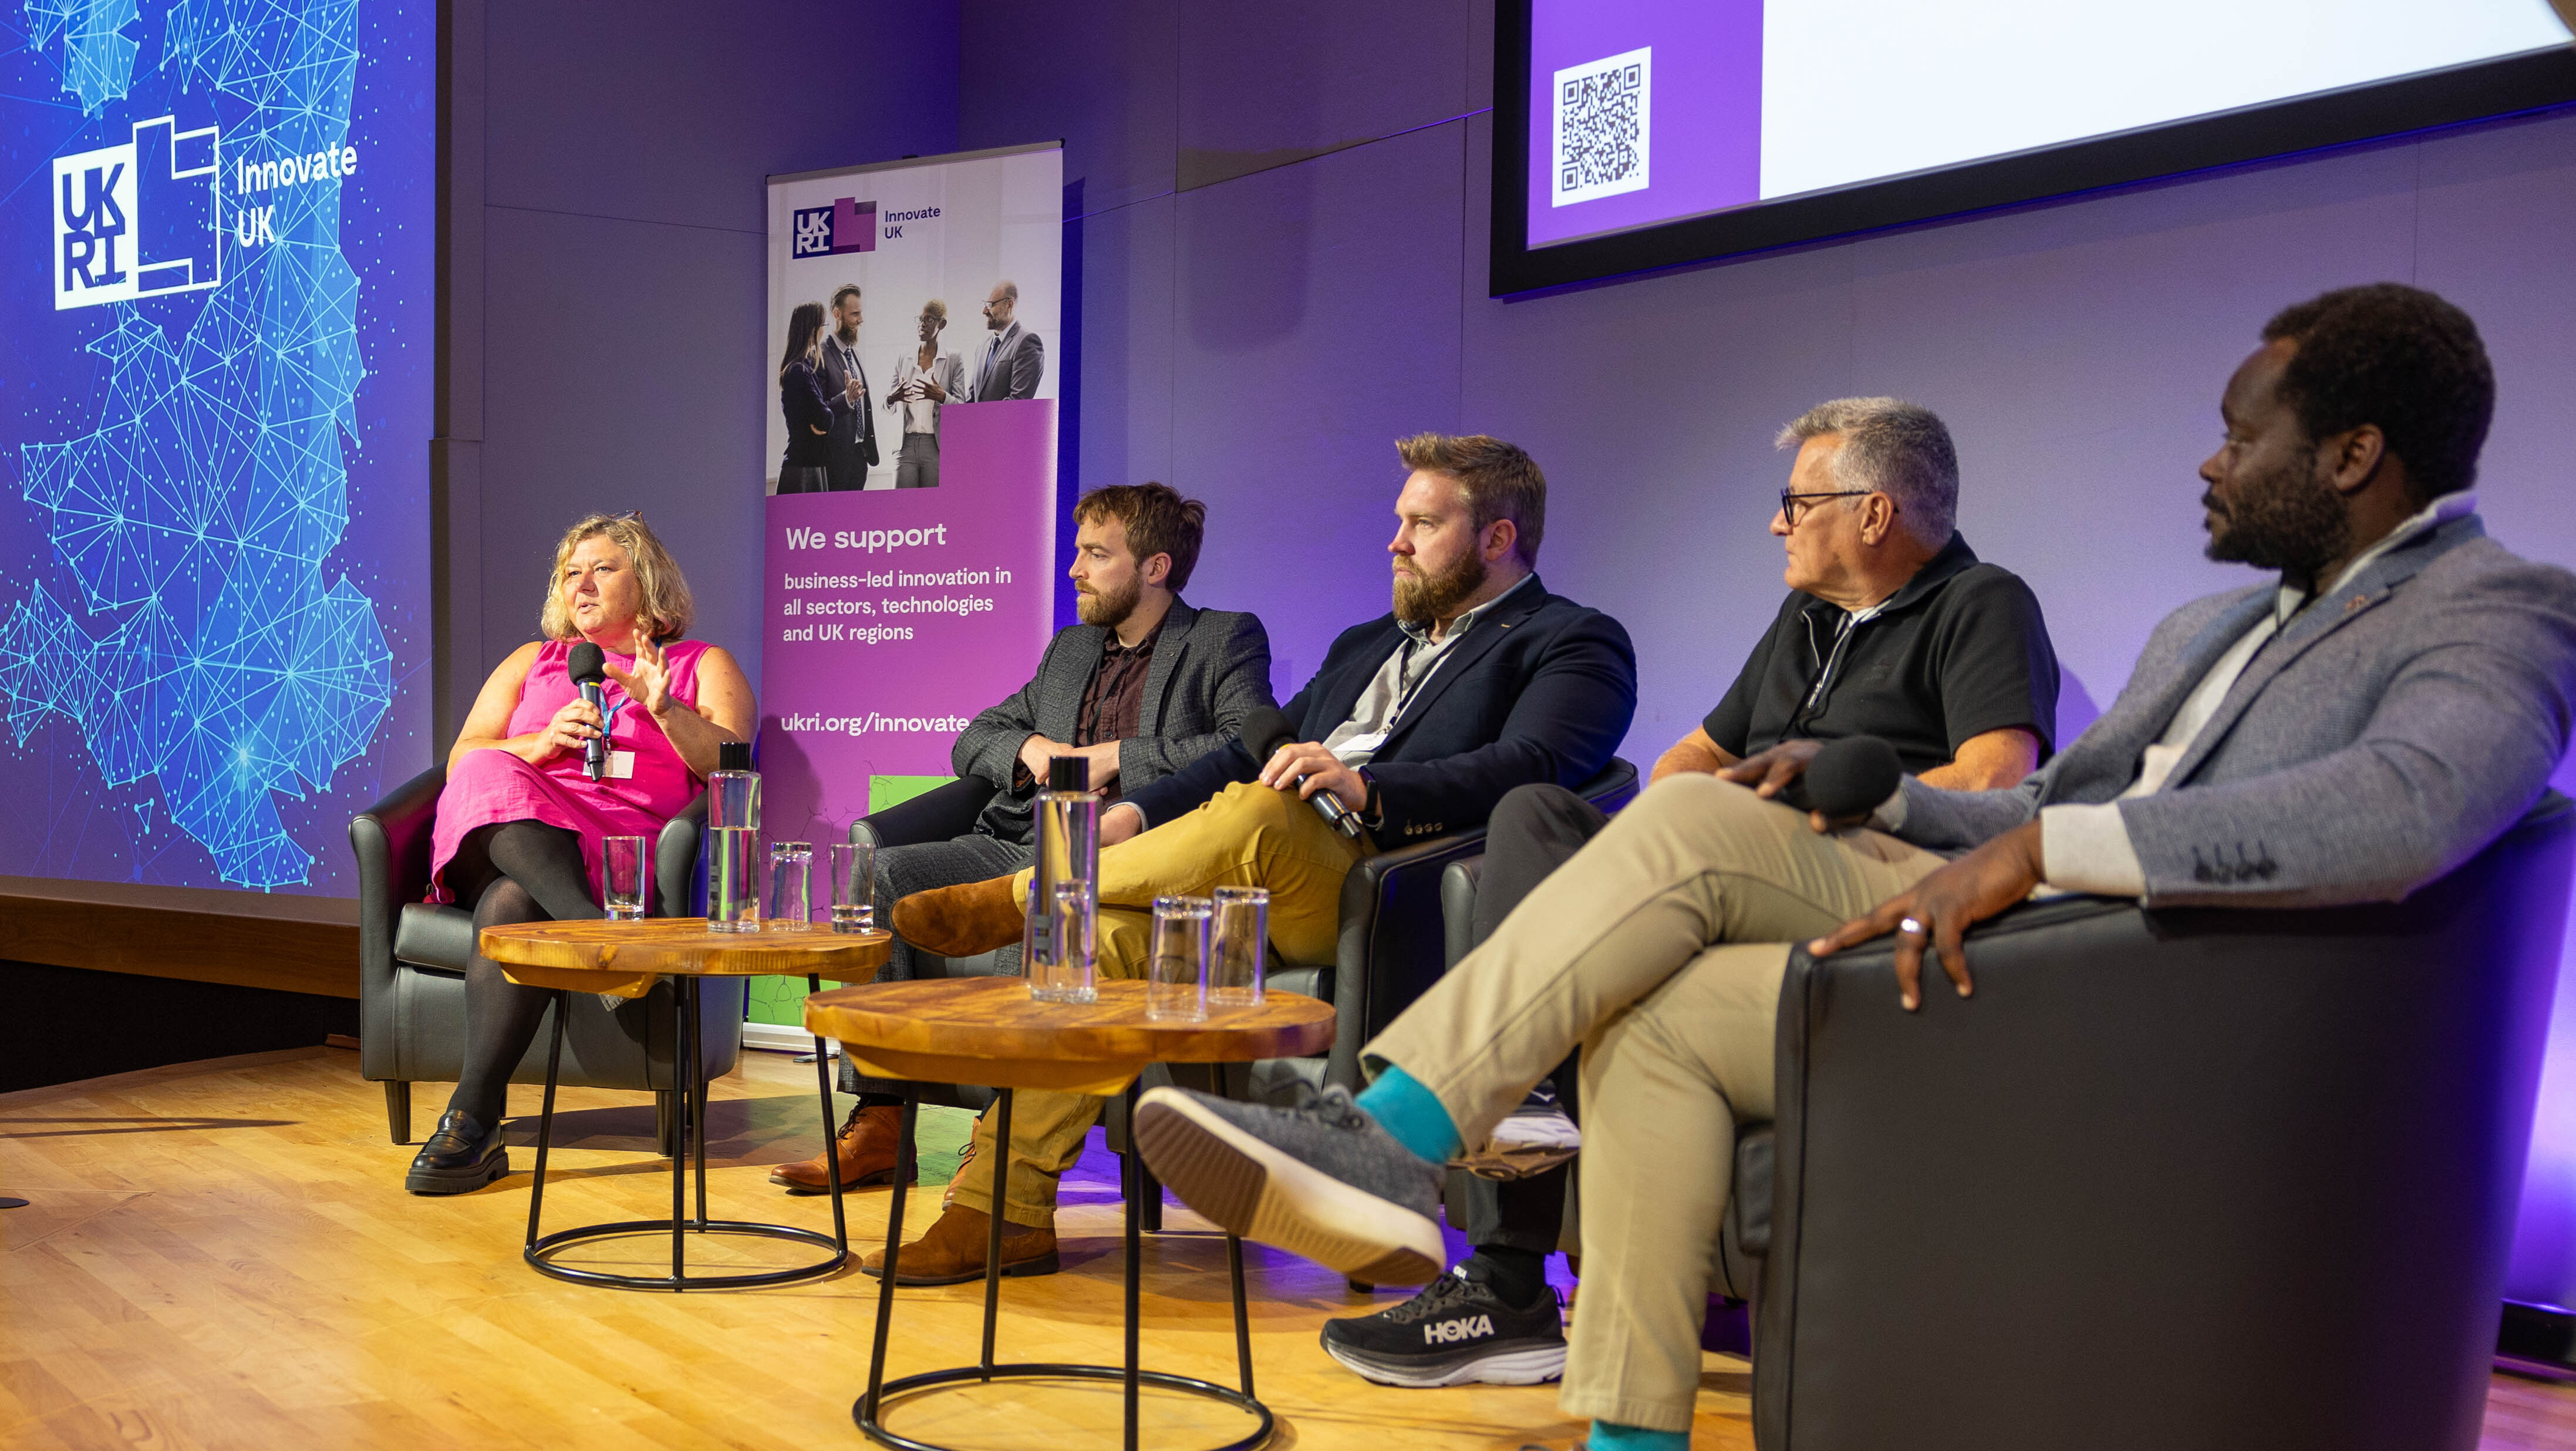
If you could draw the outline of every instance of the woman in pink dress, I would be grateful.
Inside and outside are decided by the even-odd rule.
[[[572,526],[559,544],[540,624],[546,640],[519,647],[487,679],[452,751],[434,827],[431,899],[471,907],[476,925],[599,917],[601,839],[616,835],[653,836],[696,797],[725,743],[748,740],[756,717],[752,692],[739,666],[723,649],[684,639],[694,608],[680,569],[641,517],[592,515]],[[509,1076],[533,1042],[551,993],[510,983],[498,965],[477,954],[468,965],[465,1062],[453,1097],[410,1169],[408,1189],[425,1194],[468,1192],[507,1173],[501,1133]],[[587,640],[606,655],[605,711],[584,701],[568,676],[567,658],[574,643]],[[609,751],[605,777],[594,782],[584,768],[586,745],[604,735]]]

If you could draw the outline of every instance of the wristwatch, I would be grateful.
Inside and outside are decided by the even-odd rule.
[[[1362,766],[1355,771],[1365,787],[1364,803],[1359,814],[1363,825],[1372,831],[1383,825],[1383,811],[1379,786],[1367,766]]]

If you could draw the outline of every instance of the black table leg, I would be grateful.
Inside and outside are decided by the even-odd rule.
[[[994,1365],[1001,1249],[1005,1216],[1006,1167],[1009,1156],[1013,1090],[1004,1087],[998,1091],[990,1180],[991,1210],[989,1217],[985,1304],[982,1332],[981,1369],[988,1382]]]
[[[887,1344],[890,1331],[901,1234],[903,1230],[907,1190],[917,1168],[914,1141],[918,1107],[916,1086],[908,1082],[904,1086],[904,1101],[895,1178],[890,1207],[871,1356],[867,1395],[860,1405],[862,1426],[879,1422]]]
[[[696,1227],[703,1233],[708,1227],[707,1186],[706,1120],[709,1103],[709,1086],[704,1063],[704,1035],[701,1015],[700,979],[692,976],[683,979],[686,995],[686,1010],[691,1024],[688,1092],[691,1097],[690,1121],[694,1138],[692,1144],[695,1177]]]
[[[834,1225],[832,1233],[773,1224],[711,1219],[708,1205],[706,1127],[709,1117],[701,991],[695,975],[681,975],[673,984],[675,1031],[672,1062],[671,1213],[669,1220],[637,1220],[589,1225],[540,1236],[539,1224],[565,1024],[567,993],[556,991],[544,1105],[541,1114],[536,1177],[531,1193],[528,1240],[522,1256],[536,1270],[556,1279],[623,1289],[679,1292],[691,1289],[750,1288],[809,1280],[845,1270],[850,1251],[845,1213],[836,1173],[833,1181]],[[786,1269],[689,1277],[685,1260],[686,1236],[691,1232],[767,1237],[834,1251],[830,1258]],[[558,1265],[550,1258],[575,1243],[659,1233],[667,1228],[671,1235],[671,1272],[666,1276],[629,1275]],[[691,1158],[696,1163],[696,1218],[686,1216]],[[827,1139],[832,1132],[829,1076],[820,1084]]]
[[[686,1192],[691,1141],[692,1094],[685,1067],[690,1061],[694,1023],[686,1010],[685,977],[674,982],[674,1021],[675,1031],[673,1068],[676,1110],[680,1116],[675,1127],[672,1163],[672,1289],[678,1293],[685,1278]]]
[[[814,1038],[830,1198],[832,1203],[835,1241],[846,1258],[849,1245],[845,1216],[843,1190],[838,1177],[837,1146],[838,1128],[834,1113],[832,1073],[825,1041],[819,1035]],[[809,993],[818,993],[820,988],[818,975],[809,975]]]
[[[1255,1399],[1254,1380],[1248,1322],[1248,1313],[1242,1244],[1238,1236],[1229,1233],[1227,1241],[1233,1312],[1242,1392],[1246,1400]]]
[[[540,1117],[540,1131],[532,1182],[526,1249],[532,1253],[537,1247],[544,1181],[550,1143],[551,1119],[554,1107],[567,1007],[566,993],[559,988],[552,995],[553,1023]]]
[[[916,1101],[907,1087],[904,1128],[866,1393],[852,1405],[853,1421],[870,1440],[898,1451],[943,1451],[942,1447],[888,1430],[881,1419],[888,1395],[900,1398],[953,1386],[1007,1380],[1117,1382],[1123,1391],[1123,1446],[1134,1451],[1139,1441],[1140,1388],[1144,1385],[1215,1400],[1238,1408],[1256,1420],[1251,1432],[1216,1451],[1255,1451],[1267,1445],[1277,1426],[1272,1412],[1251,1396],[1252,1373],[1239,1240],[1230,1240],[1238,1350],[1244,1392],[1173,1373],[1140,1370],[1142,1200],[1150,1184],[1139,1155],[1126,1155],[1121,1171],[1125,1248],[1124,1319],[1124,1365],[1042,1363],[996,1364],[993,1341],[997,1317],[1000,1226],[1005,1199],[1011,1093],[1001,1089],[996,1101],[994,1165],[991,1176],[994,1213],[988,1243],[983,1357],[978,1364],[917,1373],[888,1382],[883,1371],[889,1335],[904,1190],[911,1177]],[[1128,1089],[1131,1116],[1136,1088]]]
[[[1136,1451],[1138,1441],[1140,1324],[1140,1223],[1147,1180],[1141,1151],[1133,1138],[1139,1090],[1133,1081],[1125,1092],[1130,1151],[1121,1157],[1125,1192],[1124,1347],[1124,1451]]]

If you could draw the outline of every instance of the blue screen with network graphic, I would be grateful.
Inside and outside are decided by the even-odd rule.
[[[434,274],[435,0],[0,0],[0,604],[0,875],[353,894],[345,823],[380,791],[428,763],[428,438],[431,432]]]

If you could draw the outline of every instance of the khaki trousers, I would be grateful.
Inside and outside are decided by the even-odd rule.
[[[1700,1340],[1739,1125],[1772,1117],[1776,1011],[1790,945],[1822,934],[1913,884],[1944,860],[1871,830],[1819,836],[1802,813],[1710,776],[1687,774],[1656,783],[1526,898],[1496,931],[1363,1051],[1366,1066],[1398,1065],[1438,1096],[1467,1144],[1479,1143],[1535,1083],[1581,1046],[1585,1141],[1581,1158],[1583,1280],[1559,1402],[1568,1413],[1657,1430],[1687,1431],[1700,1378]]]
[[[1150,951],[1152,903],[1157,896],[1206,896],[1219,886],[1265,886],[1270,894],[1266,927],[1273,952],[1289,965],[1330,964],[1337,954],[1340,887],[1350,868],[1373,848],[1339,835],[1313,808],[1287,791],[1239,782],[1186,815],[1100,852],[1098,974],[1106,978],[1142,978]],[[1076,1160],[1105,1099],[1029,1089],[1015,1094],[1009,1162],[1004,1181],[1005,1219],[1032,1227],[1051,1226],[1060,1177]],[[978,1121],[975,1137],[976,1167],[961,1177],[953,1202],[989,1213],[993,1122],[989,1113]],[[1025,870],[1014,876],[1014,894],[1025,909],[1033,873]]]

